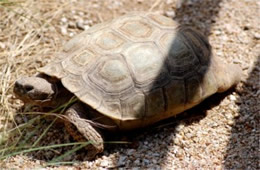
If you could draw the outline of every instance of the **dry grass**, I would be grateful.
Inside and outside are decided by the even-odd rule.
[[[42,119],[42,115],[37,113],[39,108],[22,107],[22,103],[13,96],[12,88],[15,80],[20,77],[35,74],[38,68],[50,62],[66,41],[81,31],[74,27],[67,30],[72,34],[62,35],[61,31],[62,23],[60,18],[67,18],[68,22],[78,20],[74,17],[83,11],[83,19],[91,21],[89,26],[104,21],[134,10],[152,11],[162,13],[171,10],[179,11],[177,6],[182,6],[181,1],[173,0],[162,1],[158,0],[149,1],[141,0],[128,1],[110,0],[103,1],[91,0],[71,0],[67,1],[61,0],[0,0],[0,157],[5,158],[6,155],[19,154],[18,156],[12,156],[0,163],[1,167],[29,168],[44,166],[49,160],[52,164],[65,163],[73,164],[77,160],[82,160],[82,154],[75,151],[83,147],[82,143],[71,143],[68,135],[63,131],[63,127],[58,125],[52,126],[55,121]],[[253,118],[251,108],[242,108],[233,101],[234,95],[238,99],[248,107],[247,103],[256,103],[259,96],[259,84],[255,83],[259,80],[259,66],[255,60],[259,60],[259,37],[260,23],[256,18],[260,18],[252,15],[260,5],[256,6],[257,0],[248,1],[242,0],[240,5],[237,0],[223,0],[223,4],[227,4],[220,14],[217,14],[216,19],[202,20],[201,16],[206,17],[210,14],[200,15],[198,21],[193,13],[187,12],[181,20],[176,13],[179,22],[190,22],[192,26],[197,26],[209,35],[210,40],[217,55],[226,59],[230,62],[235,62],[240,64],[244,71],[245,77],[251,81],[241,83],[245,90],[239,94],[235,92],[223,100],[220,105],[208,111],[206,118],[190,124],[182,120],[177,128],[170,127],[157,135],[145,134],[144,140],[138,139],[143,146],[133,152],[137,155],[128,155],[126,162],[130,162],[126,167],[136,166],[150,167],[145,164],[138,164],[137,160],[155,162],[151,164],[152,168],[158,166],[168,168],[173,167],[178,168],[186,166],[191,169],[210,167],[219,168],[236,167],[225,163],[225,156],[239,155],[231,145],[230,154],[227,148],[232,139],[240,141],[232,136],[238,125],[244,128],[244,124],[235,121],[242,112],[240,117],[244,116],[242,110]],[[77,166],[81,168],[104,167],[101,162],[107,162],[111,160],[114,167],[125,156],[125,152],[131,152],[127,149],[117,149],[109,155],[101,157],[96,162],[88,163],[84,162]],[[143,158],[156,148],[167,145],[169,147],[162,158]],[[188,135],[202,136],[199,142],[194,144],[186,135],[186,130]],[[257,158],[248,157],[254,166]],[[189,10],[189,1],[185,1],[188,5],[181,10]],[[255,68],[255,72],[252,79],[249,74]],[[250,28],[249,34],[241,30]],[[145,142],[152,140],[152,147]],[[228,161],[237,161],[235,156]],[[255,128],[255,133],[259,132],[259,128]],[[175,153],[176,147],[181,150]],[[239,26],[238,32],[234,26]],[[170,133],[173,128],[176,133]],[[205,149],[202,144],[208,145]],[[259,110],[254,105],[256,112]],[[159,152],[164,152],[160,147]],[[207,30],[209,24],[211,30]],[[229,27],[223,26],[228,23]],[[203,2],[214,2],[209,0]],[[246,11],[251,14],[242,13]],[[210,162],[204,160],[212,160]]]
[[[1,72],[0,77],[1,96],[0,97],[0,117],[1,121],[0,125],[1,137],[0,135],[1,145],[1,158],[5,158],[5,156],[25,152],[30,152],[35,149],[39,142],[45,135],[50,127],[42,126],[47,128],[32,145],[31,149],[28,148],[28,144],[30,147],[30,140],[38,131],[30,131],[33,129],[41,129],[42,123],[41,116],[37,116],[30,120],[27,120],[23,123],[18,121],[20,125],[17,125],[17,119],[14,118],[20,114],[27,111],[27,109],[21,111],[22,102],[13,99],[12,88],[15,80],[19,77],[27,75],[31,75],[35,73],[37,68],[48,62],[53,54],[58,50],[61,45],[61,40],[58,33],[55,18],[63,13],[64,6],[69,6],[69,3],[61,5],[57,2],[37,2],[29,0],[27,1],[0,1],[0,65]],[[38,123],[37,127],[32,125]],[[39,148],[44,149],[45,147]]]

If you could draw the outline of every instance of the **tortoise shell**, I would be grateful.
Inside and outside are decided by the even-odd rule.
[[[131,13],[108,22],[95,25],[75,37],[67,43],[57,57],[55,61],[38,70],[48,75],[58,78],[67,89],[78,97],[81,101],[94,109],[100,113],[114,120],[120,129],[131,129],[146,126],[161,120],[175,115],[197,104],[210,95],[217,92],[218,88],[214,71],[214,62],[212,62],[210,46],[206,39],[198,32],[190,28],[185,27],[181,27],[171,19],[157,14],[147,13]]]

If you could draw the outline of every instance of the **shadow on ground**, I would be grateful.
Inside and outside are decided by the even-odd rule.
[[[259,149],[260,147],[259,143],[260,139],[260,96],[259,92],[260,88],[260,56],[259,56],[247,80],[243,84],[239,93],[240,97],[238,100],[240,104],[239,111],[239,116],[234,120],[234,124],[232,128],[231,133],[230,140],[226,152],[224,162],[224,168],[227,169],[255,169],[255,168],[259,169],[260,153]]]

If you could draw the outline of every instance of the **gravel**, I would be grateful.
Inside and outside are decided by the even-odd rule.
[[[21,75],[33,74],[36,68],[46,64],[52,59],[52,53],[58,51],[63,43],[80,32],[87,29],[95,24],[121,15],[129,11],[137,10],[148,11],[153,6],[152,11],[163,14],[176,20],[182,24],[190,25],[200,30],[208,37],[213,49],[213,53],[227,61],[239,64],[243,70],[242,81],[236,88],[224,94],[218,94],[210,98],[197,107],[188,111],[157,126],[139,132],[130,137],[130,141],[134,142],[137,146],[114,144],[108,145],[105,152],[101,154],[93,161],[86,161],[84,150],[66,157],[65,161],[78,161],[72,166],[49,166],[48,169],[135,169],[259,169],[259,139],[260,129],[259,125],[260,99],[260,42],[260,22],[259,17],[260,2],[256,0],[193,0],[181,1],[173,0],[161,1],[135,0],[131,1],[121,0],[95,1],[97,0],[81,1],[73,0],[67,6],[60,1],[56,2],[60,10],[49,10],[50,6],[40,1],[47,6],[41,6],[52,14],[40,13],[39,16],[50,18],[54,17],[50,25],[54,25],[54,30],[49,27],[43,32],[39,32],[51,46],[40,42],[39,47],[49,50],[38,52],[28,48],[25,56],[20,63],[15,63],[18,73],[12,70],[12,80]],[[65,147],[61,149],[36,152],[28,155],[19,155],[8,158],[0,164],[2,168],[30,169],[42,167],[48,161],[71,149],[71,147]],[[54,125],[40,145],[67,143],[73,141],[63,129]],[[1,61],[1,48],[9,52],[13,49],[5,36],[9,34],[10,29],[2,28],[0,23],[0,67],[2,71],[5,65]],[[9,96],[9,105],[15,112],[20,104]],[[35,27],[33,24],[25,24],[28,31]],[[31,3],[35,8],[38,4]],[[18,121],[24,121],[21,117]],[[25,23],[31,21],[25,20]],[[35,9],[31,7],[27,9]]]

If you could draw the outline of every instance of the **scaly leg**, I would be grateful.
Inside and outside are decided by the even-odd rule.
[[[103,138],[102,137],[100,133],[101,132],[98,132],[97,128],[93,127],[90,123],[86,121],[86,116],[84,108],[80,103],[77,103],[73,105],[66,111],[65,115],[66,115],[68,119],[69,120],[65,121],[65,126],[68,132],[75,140],[80,141],[90,141],[91,143],[86,146],[87,152],[87,156],[89,160],[93,159],[96,155],[97,154],[103,152],[104,148]]]

